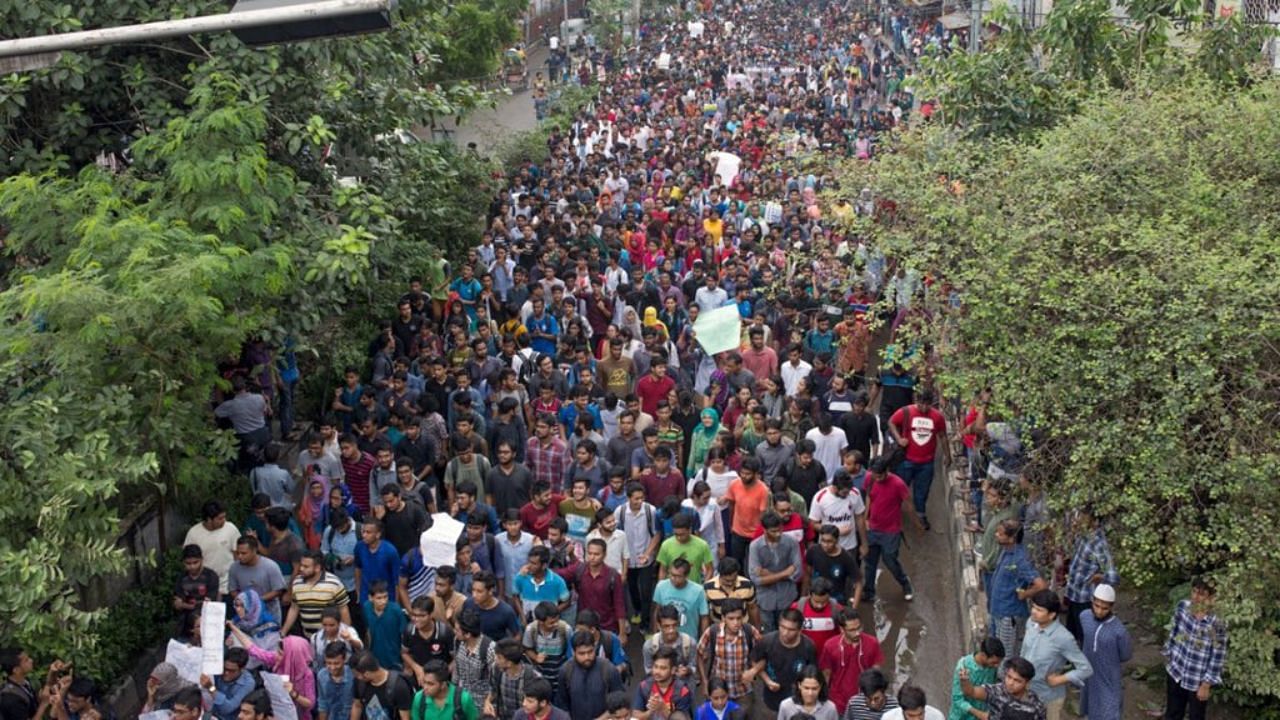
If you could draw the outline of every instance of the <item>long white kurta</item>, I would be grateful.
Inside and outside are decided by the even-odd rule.
[[[1080,617],[1083,633],[1083,651],[1093,667],[1093,673],[1085,682],[1081,697],[1081,714],[1091,720],[1121,720],[1123,695],[1123,664],[1132,658],[1132,646],[1126,627],[1113,615],[1101,622],[1096,619],[1091,609],[1085,609]]]

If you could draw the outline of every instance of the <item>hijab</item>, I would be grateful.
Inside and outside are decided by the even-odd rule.
[[[290,635],[284,638],[281,647],[276,653],[277,657],[274,667],[274,672],[288,677],[299,696],[308,699],[314,705],[316,697],[315,677],[311,668],[313,653],[309,641],[299,636]],[[299,720],[309,720],[312,716],[312,709],[302,709],[299,705],[298,714]]]
[[[174,696],[181,690],[191,684],[180,677],[177,668],[168,662],[160,662],[153,670],[149,676],[157,681],[157,686],[155,696],[155,704],[157,708],[165,708],[169,707]]]
[[[242,629],[250,632],[262,625],[269,623],[275,623],[275,619],[270,613],[258,592],[252,589],[246,589],[237,596],[244,608],[244,614],[237,619],[237,625]]]
[[[667,326],[658,317],[658,311],[654,306],[645,307],[644,313],[643,324],[644,328],[658,328],[666,338],[670,336]]]
[[[703,409],[700,414],[700,419],[711,418],[711,427],[709,428],[701,420],[692,431],[692,439],[687,470],[690,477],[700,471],[705,464],[707,453],[713,445],[721,430],[718,411],[714,408],[709,407]]]

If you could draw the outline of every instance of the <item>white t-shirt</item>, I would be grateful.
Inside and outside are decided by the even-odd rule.
[[[731,483],[739,477],[736,471],[729,469],[726,465],[726,472],[718,473],[712,470],[708,465],[702,470],[696,473],[687,483],[687,495],[693,495],[693,488],[697,481],[706,481],[710,488],[713,501],[717,500],[725,494]]]
[[[827,474],[827,481],[831,482],[836,472],[841,466],[841,453],[848,444],[845,432],[841,428],[832,427],[830,434],[823,434],[820,429],[815,427],[808,432],[805,437],[814,442],[815,446],[814,458],[822,464]]]
[[[228,593],[229,570],[234,562],[234,550],[241,531],[232,523],[227,521],[219,530],[211,532],[204,527],[203,523],[198,523],[191,528],[186,535],[183,544],[196,544],[202,549],[204,566],[216,573],[219,577],[221,593]]]
[[[833,487],[829,486],[822,489],[815,495],[810,508],[809,519],[820,525],[829,524],[835,525],[842,530],[856,522],[856,517],[865,513],[865,505],[859,492],[851,491],[847,497],[841,498],[836,495]],[[858,536],[855,528],[846,534],[842,534],[838,539],[839,546],[850,551],[856,550],[858,543]]]
[[[931,706],[926,706],[925,711],[924,720],[945,720],[945,715],[939,710]],[[886,712],[883,716],[881,720],[905,720],[904,711],[900,708],[896,708]]]

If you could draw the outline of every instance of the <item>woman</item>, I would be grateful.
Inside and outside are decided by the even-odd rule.
[[[166,710],[171,710],[174,697],[183,689],[192,685],[179,676],[177,668],[168,662],[161,662],[154,668],[147,681],[147,699],[142,709],[144,713]]]
[[[764,407],[753,397],[748,402],[748,411],[741,416],[735,428],[734,433],[743,451],[748,455],[753,455],[757,445],[764,441],[766,414]]]
[[[644,328],[654,328],[660,333],[660,337],[664,340],[670,336],[666,324],[659,319],[657,310],[654,306],[645,307],[643,323]]]
[[[719,414],[714,408],[704,408],[700,414],[700,424],[692,431],[692,441],[686,471],[687,477],[692,477],[700,471],[706,463],[707,453],[713,445],[720,431]]]
[[[764,392],[761,398],[761,403],[765,409],[768,418],[781,418],[786,406],[785,387],[780,375],[766,378],[763,382]]]
[[[734,431],[736,438],[740,419],[747,415],[750,402],[752,398],[752,392],[750,387],[744,386],[739,388],[732,396],[723,415],[723,426],[727,429]]]
[[[311,669],[312,649],[310,643],[302,637],[292,635],[285,638],[279,651],[270,651],[260,648],[234,624],[229,623],[230,630],[249,652],[251,659],[256,660],[269,668],[272,673],[285,676],[284,688],[294,703],[299,720],[311,720],[313,708],[316,702],[316,692],[315,677]]]
[[[694,720],[737,720],[741,714],[739,705],[730,699],[727,686],[724,680],[718,677],[709,680],[708,699],[695,711]]]
[[[314,475],[308,485],[305,498],[299,505],[296,514],[299,526],[303,531],[304,540],[307,547],[313,550],[318,549],[321,543],[321,537],[327,524],[328,479],[321,475]]]
[[[798,715],[803,714],[818,720],[838,720],[839,715],[834,704],[827,696],[827,685],[823,673],[815,666],[810,664],[803,667],[797,677],[793,697],[782,700],[776,720],[791,720]]]
[[[241,631],[226,639],[229,646],[247,646],[242,637],[250,638],[256,647],[269,651],[275,651],[280,645],[281,639],[279,625],[255,590],[250,589],[242,592],[236,596],[233,602],[235,617],[228,623]],[[255,670],[261,667],[261,663],[252,656],[247,669]]]

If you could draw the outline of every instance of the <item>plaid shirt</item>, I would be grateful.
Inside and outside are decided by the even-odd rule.
[[[1202,682],[1219,686],[1227,650],[1228,637],[1225,625],[1216,615],[1210,613],[1200,620],[1191,612],[1191,600],[1182,600],[1175,610],[1169,638],[1163,650],[1169,675],[1185,690],[1196,690]]]
[[[550,445],[544,446],[541,440],[536,437],[530,440],[527,449],[527,465],[533,474],[534,482],[544,480],[549,483],[554,494],[561,494],[563,489],[563,480],[569,464],[569,455],[567,446],[561,439],[552,437]]]
[[[711,659],[710,677],[719,678],[725,682],[730,698],[738,698],[751,692],[751,686],[743,681],[742,676],[749,666],[749,650],[746,633],[755,631],[744,623],[737,636],[727,636],[724,623],[710,626],[703,634],[698,646],[698,656]]]
[[[469,648],[464,640],[459,638],[456,645],[455,658],[454,681],[474,698],[478,707],[482,706],[491,689],[491,672],[496,672],[495,659],[495,643],[482,638],[474,649]],[[481,658],[480,653],[483,648],[485,657]]]
[[[1095,585],[1091,579],[1094,574],[1103,574],[1103,582],[1115,587],[1119,580],[1107,539],[1101,528],[1096,528],[1089,535],[1077,537],[1070,565],[1066,588],[1066,596],[1071,602],[1082,603],[1090,603]]]

